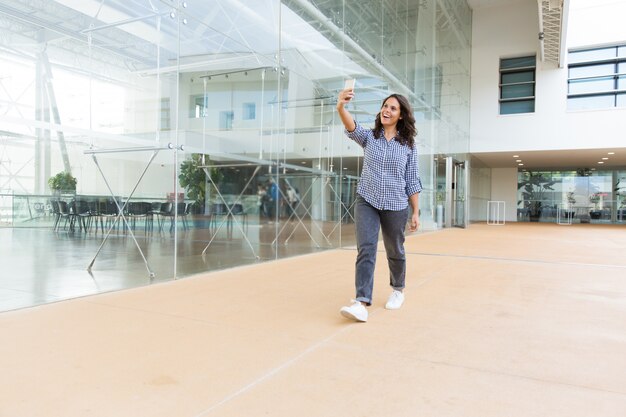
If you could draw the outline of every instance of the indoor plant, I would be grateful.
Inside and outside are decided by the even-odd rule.
[[[187,198],[194,201],[200,212],[204,212],[203,208],[205,204],[207,191],[206,188],[207,180],[205,172],[202,166],[211,166],[209,155],[205,155],[194,153],[186,160],[181,164],[178,178],[181,186],[186,189]],[[209,169],[211,177],[216,184],[221,180],[221,172],[214,167]]]
[[[77,179],[71,175],[71,173],[66,171],[58,172],[55,176],[48,178],[48,184],[51,190],[57,194],[66,193],[75,193],[76,191]]]
[[[518,183],[518,190],[522,190],[522,200],[525,208],[529,215],[530,221],[538,221],[542,210],[547,191],[553,191],[552,186],[560,181],[554,180],[546,176],[544,172],[536,172],[528,171],[523,173],[522,177]]]

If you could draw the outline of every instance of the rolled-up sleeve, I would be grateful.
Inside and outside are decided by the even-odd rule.
[[[346,135],[352,140],[358,144],[363,148],[365,148],[368,139],[372,134],[371,130],[363,128],[359,123],[355,121],[355,129],[350,133],[346,128],[345,131]]]
[[[414,145],[411,150],[409,154],[407,159],[406,176],[406,193],[408,197],[414,194],[422,191],[422,186],[421,179],[419,174],[418,157],[416,146]]]

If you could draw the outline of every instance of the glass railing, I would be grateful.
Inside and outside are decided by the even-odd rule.
[[[116,195],[115,200],[110,196],[69,194],[43,195],[9,194],[0,194],[0,227],[25,228],[48,228],[63,229],[67,227],[80,217],[88,218],[108,216],[116,216],[119,210],[115,202],[116,199],[121,209],[124,205],[126,198]],[[124,208],[124,214],[131,218],[142,214],[146,215],[151,211],[160,210],[163,203],[167,203],[167,199],[156,197],[152,198],[132,198]],[[184,214],[184,205],[178,207],[180,213]]]

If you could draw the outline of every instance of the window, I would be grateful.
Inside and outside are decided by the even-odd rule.
[[[234,113],[231,111],[221,111],[219,117],[219,128],[222,130],[232,130],[232,124],[234,117]]]
[[[255,103],[243,103],[243,110],[242,119],[245,120],[252,120],[256,119],[256,107]]]
[[[535,56],[504,59],[500,59],[500,97],[499,101],[500,105],[500,114],[532,113],[535,109],[535,80],[536,60]]]
[[[192,113],[190,116],[194,118],[202,118],[207,116],[207,104],[205,96],[193,96],[192,99]]]
[[[568,109],[573,110],[606,108],[626,106],[626,46],[615,46],[609,47],[570,51],[568,55]]]

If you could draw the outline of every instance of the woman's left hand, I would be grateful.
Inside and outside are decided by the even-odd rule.
[[[410,219],[409,226],[409,230],[410,232],[414,232],[418,230],[420,222],[419,221],[419,217],[418,213],[413,213],[413,214]]]

